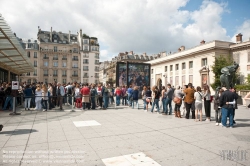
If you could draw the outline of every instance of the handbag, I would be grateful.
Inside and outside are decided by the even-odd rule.
[[[174,96],[173,102],[177,104],[180,104],[181,102],[181,98],[175,97]]]

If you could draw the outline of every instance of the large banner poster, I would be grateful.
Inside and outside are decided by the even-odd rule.
[[[117,71],[119,71],[115,73],[117,73],[116,79],[117,77],[118,83],[116,83],[116,85],[121,86],[127,85],[127,71],[126,73],[127,68],[127,64],[125,63],[117,63]]]
[[[150,66],[149,64],[135,63],[128,63],[128,86],[131,85],[133,86],[131,87],[138,86],[140,87],[140,90],[142,90],[143,86],[150,86]]]
[[[138,63],[132,63],[126,62],[128,63],[119,62],[117,63],[116,74],[116,85],[118,86],[122,86],[126,85],[128,86],[132,85],[132,87],[137,86],[139,86],[141,90],[143,87],[144,86],[150,86],[150,64]]]

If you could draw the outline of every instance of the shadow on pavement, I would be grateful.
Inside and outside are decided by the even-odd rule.
[[[33,132],[39,132],[37,130],[31,129],[15,129],[17,130],[8,131],[4,131],[0,133],[0,135],[6,134],[7,135],[16,135],[29,134]]]

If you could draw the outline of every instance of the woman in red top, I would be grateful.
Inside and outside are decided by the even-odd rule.
[[[89,99],[90,95],[90,90],[87,85],[83,85],[85,86],[81,89],[82,98],[82,102],[83,110],[87,109],[86,108],[87,106],[89,110],[90,108],[90,104],[89,103],[90,97]]]
[[[116,101],[116,105],[119,106],[120,104],[120,100],[122,92],[121,88],[119,87],[117,87],[115,91]]]

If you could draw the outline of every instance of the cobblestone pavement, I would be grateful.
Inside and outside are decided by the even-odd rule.
[[[23,165],[36,166],[38,165],[49,166],[60,165],[99,166],[148,166],[153,165],[170,166],[202,166],[221,165],[225,166],[238,165],[250,165],[250,110],[240,105],[235,117],[237,124],[234,128],[224,128],[215,125],[214,119],[210,122],[196,122],[192,119],[176,118],[172,115],[161,115],[156,113],[146,112],[141,108],[142,104],[140,104],[140,109],[135,109],[125,106],[111,107],[106,110],[84,110],[76,109],[72,112],[70,106],[64,106],[64,112],[56,109],[47,112],[37,111],[26,111],[22,108],[18,108],[18,111],[22,111],[21,115],[10,116],[8,112],[0,111],[0,119],[4,127],[0,135],[1,159],[0,165]],[[214,116],[214,111],[212,111],[212,119]]]

